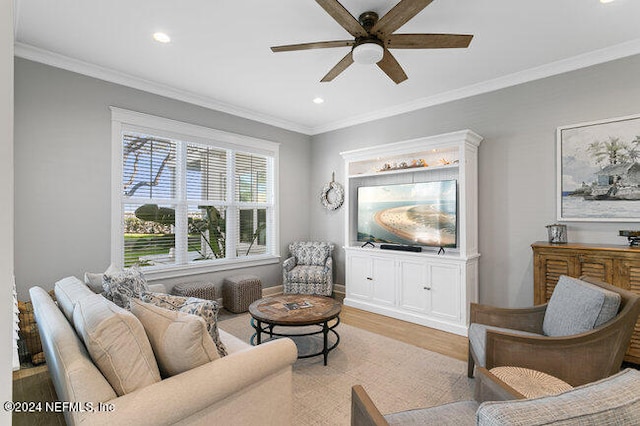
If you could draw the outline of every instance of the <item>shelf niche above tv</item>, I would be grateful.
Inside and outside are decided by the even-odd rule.
[[[346,293],[345,304],[355,307],[463,335],[467,332],[469,302],[477,301],[478,295],[478,150],[482,137],[469,130],[450,133],[344,152],[346,184],[344,245],[346,253]],[[381,250],[380,244],[418,245],[422,252],[408,252]],[[435,191],[430,202],[428,196],[405,196],[412,191]],[[437,237],[438,232],[448,233],[447,237],[442,237],[444,251],[440,249]],[[362,247],[366,241],[371,241],[374,246]],[[383,192],[395,195],[382,197]],[[358,200],[359,191],[364,200]],[[451,194],[452,185],[456,192]],[[437,187],[443,187],[438,194]],[[453,199],[456,206],[450,206]]]

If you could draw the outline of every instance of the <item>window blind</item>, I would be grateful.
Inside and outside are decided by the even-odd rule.
[[[214,144],[198,143],[146,134],[135,131],[125,131],[122,135],[122,169],[121,190],[123,263],[126,268],[135,264],[157,268],[178,265],[202,265],[202,261],[213,262],[217,260],[271,254],[275,252],[274,235],[275,229],[273,197],[273,162],[271,156],[247,152],[240,152],[228,146],[218,147]]]

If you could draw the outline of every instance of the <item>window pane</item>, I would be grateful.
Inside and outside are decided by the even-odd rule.
[[[235,175],[236,185],[236,199],[241,202],[267,202],[267,158],[251,154],[241,153],[236,153]]]
[[[227,164],[226,151],[205,146],[188,144],[187,147],[187,161],[186,186],[187,199],[192,200],[200,200],[223,201],[226,199],[226,184]]]
[[[236,244],[236,253],[238,257],[262,254],[267,253],[266,238],[266,209],[240,209],[238,216],[238,240]]]
[[[188,259],[191,261],[197,261],[211,259],[225,258],[226,240],[226,211],[224,207],[206,206],[190,206],[188,216],[188,250],[189,254]]]
[[[153,204],[138,205],[130,204],[124,204],[124,266],[128,267],[137,264],[143,266],[175,264],[175,236],[174,232],[175,218],[175,210],[172,205],[160,206]]]
[[[176,142],[141,135],[127,134],[123,138],[123,196],[128,197],[137,197],[161,199],[172,199],[175,195]]]
[[[252,237],[254,233],[254,210],[239,210],[239,238],[241,243],[251,243],[253,239]]]

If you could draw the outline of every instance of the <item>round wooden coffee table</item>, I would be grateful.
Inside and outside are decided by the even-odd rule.
[[[340,321],[341,304],[330,297],[296,294],[269,297],[257,300],[249,306],[249,312],[252,317],[251,324],[256,331],[251,338],[251,345],[258,345],[262,343],[262,333],[266,333],[271,337],[294,337],[318,335],[323,334],[323,350],[316,353],[301,355],[297,358],[307,358],[322,355],[324,356],[324,365],[327,365],[328,353],[337,347],[340,341],[340,336],[335,330]],[[321,326],[320,330],[306,333],[274,333],[274,326],[300,327],[307,326]],[[330,331],[337,340],[329,347],[329,335]],[[329,322],[335,319],[335,323],[330,326]]]

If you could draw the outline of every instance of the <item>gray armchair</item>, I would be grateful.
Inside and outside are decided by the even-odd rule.
[[[560,379],[573,386],[577,386],[604,378],[619,371],[640,311],[640,297],[633,293],[589,277],[573,278],[561,276],[548,303],[530,308],[508,309],[476,304],[471,305],[471,324],[469,328],[469,343],[468,376],[473,377],[474,364],[489,369],[500,366],[516,366],[543,372]]]
[[[283,292],[286,294],[307,294],[331,296],[333,289],[333,282],[332,253],[334,248],[333,244],[325,242],[294,242],[289,245],[290,257],[283,262]]]
[[[481,402],[476,395],[476,401],[462,401],[429,408],[417,409],[382,415],[360,384],[352,387],[351,426],[442,425],[460,426],[469,425],[549,425],[553,424],[616,425],[640,425],[640,371],[629,369],[594,383],[590,383],[556,395],[530,399],[519,399],[514,395],[512,399],[508,393],[509,389],[487,370],[479,368],[479,376],[477,380],[488,381],[505,388],[508,396],[506,400]]]

